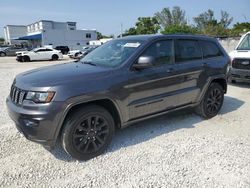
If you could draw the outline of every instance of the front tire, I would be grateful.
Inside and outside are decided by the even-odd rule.
[[[28,56],[24,56],[23,58],[22,56],[22,61],[20,62],[29,62],[30,61],[30,57]]]
[[[55,61],[59,59],[58,55],[54,54],[53,56],[52,54],[52,61]]]
[[[64,126],[61,137],[62,139],[62,145],[65,151],[74,158],[80,160],[87,160],[97,156],[103,153],[111,142],[115,129],[114,121],[112,117],[109,112],[105,109],[99,106],[91,105],[78,110],[69,116],[64,124]]]
[[[224,93],[223,89],[221,85],[217,83],[212,83],[209,87],[206,93],[199,105],[195,108],[196,113],[207,119],[211,118],[217,115],[221,108],[224,100]]]

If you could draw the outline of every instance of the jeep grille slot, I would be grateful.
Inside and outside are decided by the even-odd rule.
[[[12,86],[11,88],[10,95],[11,101],[17,105],[22,105],[24,99],[27,92],[16,87],[17,86]]]

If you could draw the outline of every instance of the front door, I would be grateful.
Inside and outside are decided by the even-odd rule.
[[[164,40],[162,41],[158,41],[154,43],[143,52],[140,56],[151,56],[155,58],[155,62],[153,67],[141,70],[131,70],[128,75],[129,78],[127,83],[125,86],[126,92],[129,93],[127,104],[129,112],[128,111],[129,120],[160,112],[169,109],[176,107],[178,99],[178,95],[175,94],[178,92],[180,82],[176,64],[174,64],[174,57],[173,40]]]

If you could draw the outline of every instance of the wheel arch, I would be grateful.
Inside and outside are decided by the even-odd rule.
[[[101,99],[84,102],[74,104],[69,106],[64,115],[58,126],[58,130],[56,132],[55,136],[55,140],[56,140],[60,137],[64,124],[64,123],[70,115],[71,114],[83,107],[89,105],[96,105],[105,108],[111,115],[114,119],[116,129],[117,128],[121,128],[121,124],[122,120],[121,114],[118,107],[114,101],[110,99],[106,98],[105,99]]]
[[[209,86],[213,83],[217,83],[221,85],[225,94],[227,93],[227,80],[225,75],[220,75],[216,76],[208,78],[206,85],[204,86],[201,92],[201,96],[200,94],[198,102],[200,102],[203,98],[206,92],[209,88]]]
[[[227,82],[225,78],[215,78],[217,79],[213,79],[210,84],[211,86],[211,83],[217,83],[221,85],[223,89],[224,93],[227,93]]]

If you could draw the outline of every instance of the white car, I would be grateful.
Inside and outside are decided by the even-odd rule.
[[[234,51],[230,52],[229,55],[231,59],[231,62],[230,73],[229,77],[232,83],[234,83],[238,81],[245,81],[250,82],[250,32],[249,32],[242,36],[239,42]]]
[[[62,59],[63,57],[62,52],[51,48],[40,47],[42,48],[36,48],[30,51],[26,51],[18,52],[16,53],[17,57],[17,61],[24,62],[32,61],[37,60],[55,60]]]
[[[86,55],[98,47],[99,46],[95,46],[94,45],[90,46],[86,46],[81,49],[83,50],[73,50],[69,51],[68,55],[70,58],[79,59],[84,56]]]
[[[69,51],[68,56],[71,58],[75,58],[73,59],[77,58],[82,55],[82,52],[79,50],[73,50]]]

